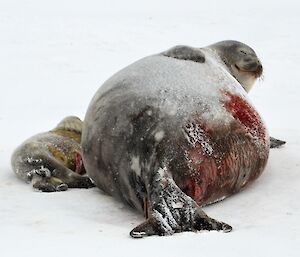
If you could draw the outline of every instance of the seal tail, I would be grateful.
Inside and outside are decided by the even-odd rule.
[[[150,181],[148,190],[149,208],[148,206],[149,216],[146,221],[134,228],[129,234],[134,238],[140,238],[148,236],[157,235],[162,236],[167,235],[171,235],[175,233],[186,231],[217,230],[218,231],[229,232],[233,229],[230,225],[213,219],[206,215],[193,199],[183,193],[165,169],[159,168],[153,175]]]

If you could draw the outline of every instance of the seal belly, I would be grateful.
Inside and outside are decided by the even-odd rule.
[[[231,123],[227,126],[221,126],[221,130],[210,127],[209,124],[201,122],[199,118],[189,123],[184,126],[184,133],[187,143],[184,154],[188,172],[185,172],[185,178],[180,177],[176,181],[181,189],[198,203],[204,205],[218,201],[234,193],[239,191],[259,176],[262,172],[267,162],[269,151],[269,143],[267,131],[260,117],[254,108],[244,99],[237,95],[226,92],[222,92],[229,97],[222,104],[225,110],[232,115],[233,119]]]
[[[181,178],[178,182],[175,180],[179,186],[186,194],[190,196],[198,203],[204,205],[218,201],[239,191],[261,174],[266,164],[267,159],[267,155],[260,157],[256,146],[252,139],[243,135],[232,134],[224,138],[212,142],[213,154],[209,155],[203,151],[202,146],[197,146],[186,150],[185,154],[189,169],[187,175],[184,179]]]

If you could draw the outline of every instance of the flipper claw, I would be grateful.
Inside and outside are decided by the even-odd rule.
[[[156,219],[152,217],[136,227],[130,232],[130,236],[134,238],[141,238],[154,235],[164,235],[163,231],[160,228]]]
[[[222,229],[224,233],[227,233],[232,231],[232,226],[229,225],[225,223],[222,224]]]

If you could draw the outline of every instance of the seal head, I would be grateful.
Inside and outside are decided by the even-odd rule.
[[[74,140],[78,143],[80,143],[81,139],[81,138],[83,123],[78,117],[74,116],[70,116],[66,117],[58,123],[56,127],[49,132],[70,138]]]
[[[229,72],[243,87],[248,93],[254,84],[257,78],[261,77],[263,71],[263,67],[260,61],[255,52],[252,48],[245,44],[237,41],[230,40],[226,40],[211,45],[206,47],[215,51],[220,58],[225,64]]]
[[[60,129],[69,131],[73,131],[81,134],[82,130],[82,126],[83,122],[77,117],[75,116],[69,116],[60,121],[56,127],[56,129]]]

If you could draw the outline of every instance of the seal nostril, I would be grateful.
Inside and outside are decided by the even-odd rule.
[[[263,71],[263,66],[260,64],[258,64],[256,72],[256,77],[260,77],[262,75]]]
[[[262,65],[260,63],[257,68],[258,71],[262,71],[263,69]]]

